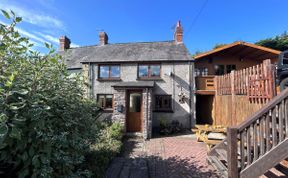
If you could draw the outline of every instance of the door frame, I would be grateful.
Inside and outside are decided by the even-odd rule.
[[[128,130],[128,124],[127,119],[128,121],[130,102],[130,93],[140,93],[141,95],[141,102],[140,117],[140,124],[141,122],[140,131],[138,132],[143,132],[143,112],[144,114],[143,110],[144,112],[143,108],[144,110],[143,104],[144,106],[143,95],[143,89],[127,89],[126,92],[127,90],[126,99],[127,97],[126,104],[127,107],[126,112],[126,127],[127,129],[125,130]],[[128,132],[130,131],[126,131]]]

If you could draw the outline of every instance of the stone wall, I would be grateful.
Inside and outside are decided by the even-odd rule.
[[[191,128],[195,123],[194,110],[192,105],[193,97],[194,97],[192,81],[190,87],[190,82],[192,75],[191,66],[188,65],[188,63],[174,62],[176,63],[162,63],[161,67],[163,72],[168,71],[172,72],[171,77],[164,74],[162,75],[163,81],[156,82],[156,85],[153,91],[153,95],[162,94],[167,94],[172,96],[172,108],[173,112],[153,112],[153,127],[159,127],[160,119],[166,120],[168,123],[176,120],[180,122],[184,128]],[[184,103],[179,102],[179,97],[178,95],[182,90],[188,98]],[[154,103],[154,97],[152,97],[152,103]],[[152,107],[154,108],[154,104]]]
[[[124,127],[124,131],[126,132],[126,108],[127,110],[126,103],[126,93],[125,89],[116,89],[118,90],[114,90],[114,105],[113,103],[114,109],[113,107],[112,121],[116,121],[122,123]],[[117,110],[117,106],[119,106],[122,105],[123,107],[122,113]]]
[[[87,97],[89,96],[90,89],[90,85],[89,76],[90,78],[89,73],[89,64],[82,64],[82,71],[84,83],[84,96]]]
[[[147,109],[149,113],[148,114],[151,119],[147,122],[145,128],[150,123],[149,127],[159,127],[159,120],[164,117],[169,122],[174,120],[178,120],[184,127],[189,128],[195,124],[194,98],[193,90],[194,88],[193,70],[194,64],[193,62],[161,62],[161,80],[156,80],[154,89],[148,92],[150,94],[144,94],[142,96],[149,95],[148,99],[151,104],[149,109]],[[98,65],[93,63],[90,67],[93,77],[90,77],[91,88],[90,92],[96,100],[98,94],[114,94],[114,100],[118,102],[123,102],[124,98],[118,100],[117,98],[122,92],[122,95],[124,91],[114,91],[114,88],[111,86],[120,82],[137,81],[137,73],[138,63],[121,63],[120,66],[120,71],[121,81],[99,81],[97,76],[98,72]],[[172,106],[173,112],[154,112],[154,96],[160,94],[166,94],[172,96]],[[178,95],[182,90],[188,98],[184,103],[179,102],[179,97]],[[116,113],[113,119],[118,119],[123,120],[126,109],[124,114]],[[151,131],[148,131],[149,133],[143,135],[149,135]],[[122,104],[125,105],[125,102]],[[126,93],[124,96],[126,97]],[[84,66],[83,69],[84,72]]]
[[[149,89],[147,88],[143,90],[142,96],[144,108],[143,115],[143,136],[145,139],[150,138],[151,138],[152,134],[152,89]]]

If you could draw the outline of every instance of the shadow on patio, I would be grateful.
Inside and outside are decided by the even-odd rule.
[[[158,138],[147,141],[143,141],[142,139],[129,139],[125,140],[122,154],[111,163],[106,175],[109,178],[115,177],[146,178],[150,177],[151,178],[178,178],[202,178],[219,177],[213,168],[208,165],[206,161],[206,147],[200,143],[198,143],[191,139],[183,138],[176,138],[170,137],[168,138]]]

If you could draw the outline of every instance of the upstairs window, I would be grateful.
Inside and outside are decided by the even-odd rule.
[[[231,64],[229,65],[215,65],[215,75],[222,75],[227,74],[234,70],[236,70],[236,66],[235,64]]]
[[[155,111],[172,111],[172,96],[170,95],[156,95],[155,98]]]
[[[161,68],[159,64],[142,64],[138,66],[138,77],[141,78],[160,78]]]
[[[208,68],[204,67],[206,68],[195,68],[195,74],[196,78],[198,76],[207,76],[208,74]]]
[[[283,64],[286,65],[288,64],[288,53],[286,51],[283,55]]]
[[[100,108],[101,107],[103,109],[112,109],[113,103],[113,95],[111,94],[98,94],[97,96],[97,100]]]
[[[236,65],[232,65],[234,64],[230,65],[226,65],[226,72],[229,73],[234,70],[236,70]]]
[[[99,65],[99,79],[120,79],[120,66],[118,65]]]
[[[224,75],[225,73],[225,66],[223,65],[216,65],[214,66],[215,68],[215,75]]]

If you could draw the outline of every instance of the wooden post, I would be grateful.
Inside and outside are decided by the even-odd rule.
[[[214,104],[212,105],[213,109],[212,113],[213,121],[214,119],[213,125],[218,125],[218,120],[216,112],[217,112],[217,107],[216,109],[217,103],[216,104],[217,100],[216,98],[217,98],[219,93],[218,88],[219,82],[218,84],[219,79],[216,75],[213,80],[214,80],[215,93],[214,98],[214,102],[213,100]]]
[[[237,140],[238,142],[237,133],[237,128],[235,127],[228,127],[227,134],[227,138],[228,148],[227,152],[228,170],[228,178],[239,178],[238,165],[238,161],[237,156],[238,158],[237,151]]]
[[[213,80],[214,80],[215,96],[219,95],[218,94],[218,78],[216,75]]]
[[[231,98],[232,102],[231,103],[231,107],[232,111],[231,118],[230,126],[234,126],[237,125],[236,112],[235,94],[235,71],[231,71],[230,75],[231,77]]]
[[[266,61],[266,66],[268,70],[267,69],[268,73],[269,89],[269,94],[268,98],[271,99],[275,96],[276,96],[275,78],[275,65],[271,64],[271,60],[269,59],[267,60]]]

